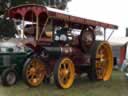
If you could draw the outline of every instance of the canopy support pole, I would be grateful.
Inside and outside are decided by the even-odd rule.
[[[113,30],[107,39],[108,41],[110,39],[114,32],[114,30]]]
[[[106,39],[106,28],[104,28],[104,42]]]
[[[39,18],[40,17],[36,16],[36,40],[38,40],[39,32]]]
[[[24,30],[25,22],[24,24],[25,17],[23,15],[22,19],[23,23],[23,37],[21,38],[24,38]]]

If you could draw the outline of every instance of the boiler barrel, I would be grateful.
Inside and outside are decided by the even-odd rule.
[[[51,55],[49,56],[61,56],[59,55],[64,56],[67,55],[65,56],[70,56],[79,52],[81,51],[77,48],[69,47],[46,47],[44,48],[48,53],[49,54]]]

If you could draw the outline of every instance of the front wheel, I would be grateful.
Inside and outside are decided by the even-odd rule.
[[[111,76],[113,67],[113,58],[111,46],[105,41],[96,41],[93,47],[92,46],[91,55],[91,65],[89,69],[88,76],[91,80],[109,80]]]
[[[1,77],[2,83],[4,86],[11,86],[15,84],[17,80],[17,76],[16,71],[15,69],[7,68],[9,69],[5,69],[2,73]]]
[[[71,87],[72,83],[73,84],[75,73],[75,68],[73,63],[72,60],[66,57],[67,58],[61,58],[59,62],[56,64],[55,63],[54,72],[54,77],[55,83],[57,87],[65,89]]]
[[[46,74],[46,69],[44,63],[37,57],[32,57],[28,59],[25,64],[23,68],[23,74],[22,72],[23,76],[23,79],[27,85],[29,85],[31,87],[36,87],[40,85],[44,79],[44,78]]]

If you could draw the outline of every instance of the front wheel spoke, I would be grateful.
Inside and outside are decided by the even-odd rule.
[[[64,77],[65,76],[64,71],[65,70],[61,68],[59,71],[59,76],[62,81]]]
[[[60,78],[61,82],[65,83],[64,82],[65,77],[63,76],[61,77]]]
[[[61,74],[61,76],[63,80],[67,78],[67,72],[66,74],[65,72]],[[63,71],[65,71],[64,69]]]
[[[66,66],[67,68],[66,64],[63,64],[65,70],[67,69]]]
[[[30,77],[29,75],[29,79],[32,81],[35,77],[35,75],[31,75]]]
[[[66,79],[69,79],[70,77],[70,72],[66,75]]]
[[[67,69],[66,69],[68,72],[69,74],[71,66],[72,65],[67,65]]]
[[[33,68],[28,69],[27,73],[28,75],[32,75],[35,74],[35,68],[31,67]]]
[[[29,72],[27,72],[28,77],[33,75],[33,73]]]
[[[63,69],[60,69],[59,72],[60,77],[61,77],[65,74],[64,73]]]

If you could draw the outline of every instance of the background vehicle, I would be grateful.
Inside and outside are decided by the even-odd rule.
[[[128,44],[127,46],[128,43],[125,43],[122,47],[121,45],[120,52],[120,60],[119,64],[121,64],[122,65],[124,60],[127,59],[128,59],[127,53],[128,55],[127,51],[128,53]]]
[[[22,44],[20,41],[22,40],[15,37],[16,33],[18,35],[15,24],[14,24],[15,22],[13,20],[5,18],[1,18],[0,21],[0,72],[1,76],[2,84],[6,86],[10,86],[16,83],[16,82],[19,78],[22,73],[21,74],[23,66],[26,59],[31,53],[31,52],[27,47],[23,46],[21,46]]]
[[[62,11],[46,7],[39,5],[31,4],[27,4],[29,5],[23,5],[12,8],[8,11],[8,16],[11,18],[19,19],[24,21],[24,22],[28,21],[34,23],[32,24],[36,24],[32,26],[33,31],[29,31],[28,34],[29,33],[30,40],[24,41],[25,43],[24,44],[33,50],[34,54],[27,60],[23,68],[23,77],[25,82],[30,86],[35,87],[40,85],[43,79],[53,73],[55,82],[58,88],[68,88],[72,85],[75,78],[75,74],[81,74],[86,72],[87,73],[90,80],[108,80],[111,76],[113,64],[113,57],[111,47],[107,41],[96,41],[95,38],[95,29],[98,25],[99,26],[104,28],[104,31],[106,28],[113,29],[117,29],[119,28],[115,25],[105,23],[87,19],[82,18],[75,16],[70,15],[69,13],[65,13]],[[23,33],[26,34],[24,27],[23,29]],[[74,30],[76,31],[78,32],[74,32]]]

